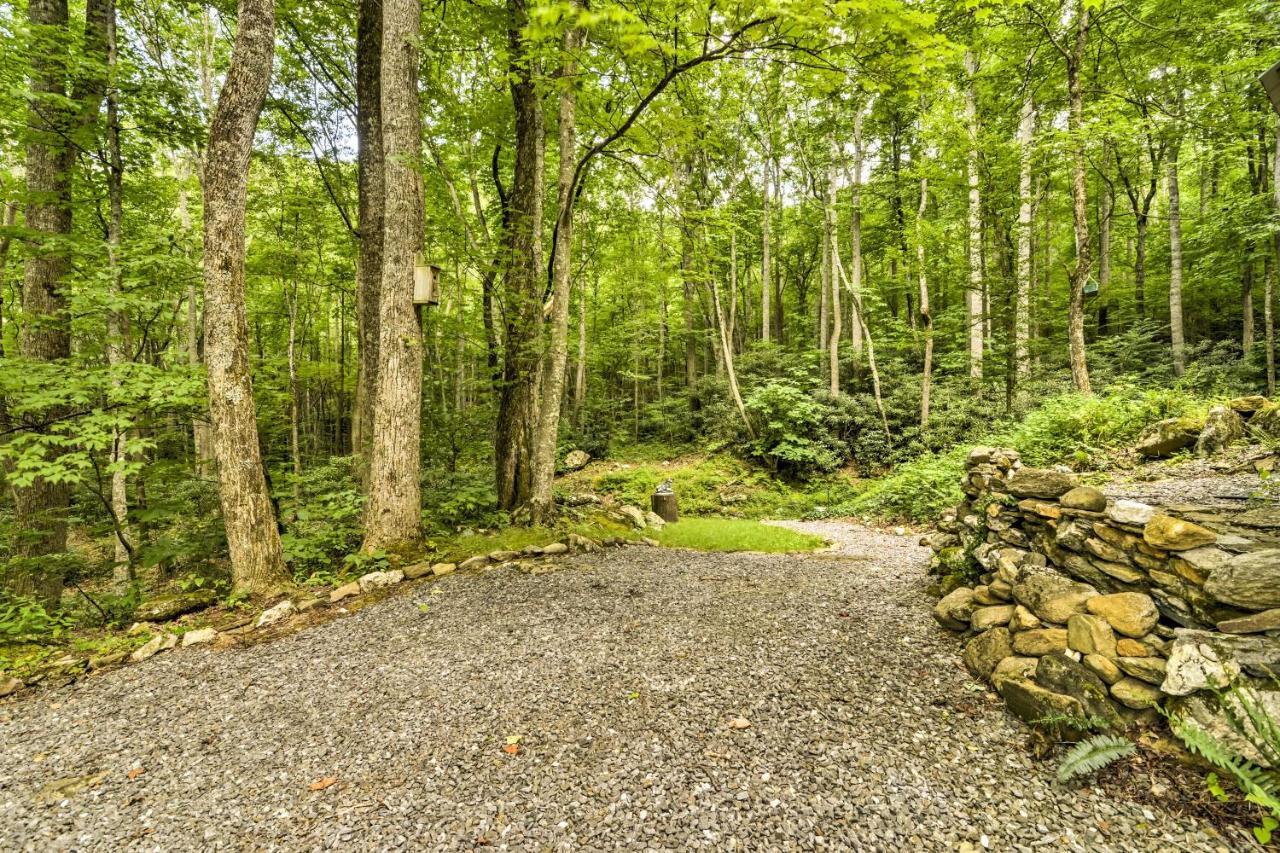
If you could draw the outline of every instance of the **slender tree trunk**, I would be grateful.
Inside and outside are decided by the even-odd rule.
[[[746,412],[737,379],[731,342],[727,333],[724,315],[714,277],[710,283],[716,324],[722,359],[725,366],[732,399],[741,418],[748,436],[754,439],[755,434]]]
[[[968,82],[965,92],[965,115],[969,138],[967,158],[968,204],[968,256],[969,280],[966,295],[968,339],[969,374],[971,378],[980,379],[983,373],[984,338],[985,329],[983,300],[984,284],[983,266],[980,259],[982,232],[981,199],[979,185],[979,151],[976,84],[977,62],[972,52],[965,52],[965,66]]]
[[[104,95],[108,5],[102,0],[89,0],[84,21],[86,73],[76,80],[68,102],[69,57],[64,49],[35,50],[30,58],[30,99],[27,123],[25,162],[27,197],[25,224],[32,246],[26,257],[22,288],[22,310],[28,319],[19,329],[18,350],[22,358],[36,362],[61,362],[71,356],[71,322],[63,279],[71,266],[64,241],[72,233],[71,195],[77,147],[92,148],[89,138]],[[13,487],[15,518],[23,533],[14,549],[18,556],[38,558],[65,552],[70,491],[66,484],[39,476],[31,484]],[[3,581],[11,594],[32,597],[50,610],[58,605],[64,578],[58,561],[39,561],[26,568],[10,567]],[[67,0],[31,0],[27,7],[28,23],[37,30],[69,30]],[[54,408],[23,415],[21,424],[31,431],[43,431],[42,423],[60,418],[63,409]],[[51,463],[57,459],[57,450],[48,451]]]
[[[421,129],[418,92],[418,46],[421,8],[411,0],[383,0],[381,75],[382,83],[381,114],[385,199],[377,377],[369,469],[369,493],[362,550],[373,551],[416,540],[421,530],[421,502],[420,485],[423,359],[422,338],[413,302],[414,266],[422,241],[423,203],[420,173]]]
[[[1242,320],[1241,330],[1242,352],[1246,358],[1249,355],[1255,342],[1254,303],[1254,292],[1255,265],[1254,261],[1255,245],[1254,240],[1246,240],[1244,246],[1244,257],[1241,269],[1241,288],[1240,293]]]
[[[383,10],[381,0],[360,0],[357,25],[357,52],[356,59],[359,250],[356,269],[357,379],[352,418],[352,452],[366,458],[370,444],[379,360],[380,306],[382,279],[385,199],[381,101]],[[367,464],[362,467],[367,475]]]
[[[218,472],[221,502],[235,588],[268,595],[288,583],[279,535],[262,463],[248,358],[248,338],[244,275],[245,255],[245,212],[249,166],[254,134],[272,71],[275,22],[273,0],[240,0],[233,56],[210,125],[204,177],[204,320],[213,449]]]
[[[859,358],[863,350],[862,320],[860,316],[863,280],[862,235],[862,188],[865,147],[863,135],[863,109],[859,104],[854,117],[854,145],[853,168],[851,179],[851,238],[850,261],[851,347],[855,358]]]
[[[287,311],[288,321],[287,360],[290,401],[290,453],[292,461],[294,477],[292,488],[295,501],[300,497],[300,481],[302,473],[300,438],[300,396],[296,355],[297,320],[298,300],[297,283],[293,282],[288,289],[288,300]]]
[[[1092,262],[1088,226],[1086,139],[1084,135],[1084,101],[1082,76],[1091,18],[1091,7],[1088,0],[1076,0],[1076,34],[1073,49],[1067,61],[1069,100],[1068,126],[1072,139],[1072,177],[1073,217],[1077,256],[1070,274],[1070,290],[1068,330],[1072,377],[1077,391],[1085,395],[1092,393],[1087,364],[1084,328],[1084,287],[1091,271]]]
[[[185,353],[188,365],[194,374],[201,367],[200,339],[202,320],[199,304],[199,293],[195,281],[188,285],[186,297]],[[212,438],[210,422],[202,411],[192,416],[192,428],[194,471],[197,477],[208,477],[214,475]],[[193,233],[187,186],[191,172],[191,161],[186,156],[175,157],[175,172],[178,185],[177,214],[183,235]]]
[[[577,335],[578,333],[576,369],[574,392],[574,411],[579,413],[585,401],[586,385],[586,368],[587,346],[586,323],[586,288],[580,285],[579,290]]]
[[[859,294],[851,289],[851,298],[855,303],[855,315],[861,326],[862,334],[866,347],[868,366],[872,381],[873,395],[887,442],[892,446],[892,434],[889,428],[886,411],[883,403],[880,378],[876,360],[873,337],[866,322],[866,313]],[[849,280],[837,255],[833,259],[836,274],[848,286]]]
[[[1019,174],[1019,208],[1017,228],[1016,288],[1013,319],[1015,371],[1018,387],[1023,386],[1029,378],[1031,370],[1030,346],[1030,310],[1032,283],[1032,248],[1033,214],[1032,177],[1031,173],[1035,110],[1031,89],[1029,83],[1023,102],[1017,138],[1020,165]]]
[[[1112,275],[1111,255],[1112,229],[1115,199],[1113,190],[1108,186],[1104,186],[1101,192],[1099,218],[1099,240],[1098,273],[1099,292],[1101,296],[1108,293]]]
[[[825,198],[823,208],[823,225],[821,233],[821,251],[823,255],[824,271],[820,284],[818,319],[818,346],[820,354],[825,359],[829,351],[830,339],[830,278],[832,251],[832,236],[829,224],[829,214]]]
[[[927,178],[922,176],[920,180],[920,199],[916,224],[916,255],[918,270],[919,298],[919,310],[924,339],[923,369],[921,387],[920,425],[922,430],[927,429],[929,420],[933,354],[933,322],[930,310],[927,278],[923,223],[926,211],[928,195]]]
[[[1169,294],[1170,330],[1175,374],[1181,376],[1185,371],[1185,349],[1183,329],[1182,288],[1182,246],[1178,168],[1178,148],[1176,144],[1171,148],[1168,163],[1169,223],[1170,235],[1170,275]]]
[[[764,156],[764,169],[761,220],[761,340],[767,342],[771,340],[771,328],[772,312],[770,299],[773,279],[772,268],[771,211],[770,206],[771,184],[770,178],[771,152],[767,144]],[[765,134],[770,131],[766,127]]]
[[[1274,397],[1276,390],[1276,372],[1274,306],[1277,263],[1280,259],[1280,229],[1274,234],[1272,251],[1266,255],[1271,262],[1265,281],[1265,295],[1264,318],[1266,342],[1267,382],[1267,396]],[[1280,125],[1278,125],[1273,160],[1272,190],[1273,194],[1273,211],[1280,216]]]
[[[534,447],[532,496],[529,505],[531,523],[548,524],[554,520],[555,510],[552,490],[559,421],[565,386],[568,349],[568,324],[572,277],[573,177],[576,163],[577,147],[575,127],[577,62],[575,54],[581,44],[581,30],[571,27],[564,35],[563,47],[564,59],[559,75],[560,88],[558,126],[559,170],[557,192],[558,216],[552,287],[549,346],[543,360],[542,398]]]
[[[1134,264],[1134,294],[1137,316],[1141,319],[1146,317],[1146,258],[1149,229],[1149,215],[1144,211],[1135,211]]]
[[[842,332],[842,310],[840,300],[840,287],[836,276],[830,275],[831,300],[830,309],[832,324],[829,345],[829,392],[834,397],[840,395],[840,374],[839,351]],[[825,228],[833,259],[839,256],[836,207],[839,148],[833,135],[830,144],[830,154],[831,160],[828,170],[827,203],[825,207]]]

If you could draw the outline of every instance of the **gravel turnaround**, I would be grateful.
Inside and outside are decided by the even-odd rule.
[[[708,554],[638,547],[566,559],[552,572],[526,575],[511,569],[455,575],[273,642],[225,650],[183,649],[63,689],[43,691],[0,706],[0,850],[412,849],[626,850],[1072,850],[1163,851],[1247,849],[1240,837],[1225,838],[1201,823],[1053,779],[1054,764],[1033,762],[1022,749],[1027,733],[960,666],[958,639],[932,624],[923,590],[925,552],[908,539],[835,522],[791,525],[836,540],[835,548],[813,555]]]

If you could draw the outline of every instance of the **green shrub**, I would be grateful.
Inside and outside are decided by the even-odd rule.
[[[365,500],[355,477],[352,458],[334,458],[327,464],[309,468],[299,481],[299,497],[296,503],[291,501],[282,515],[290,520],[281,538],[286,560],[296,581],[303,582],[315,573],[329,571],[345,556],[358,548],[362,538],[361,517]]]
[[[754,391],[745,401],[746,410],[755,430],[755,436],[747,445],[750,455],[761,460],[772,469],[788,477],[833,470],[841,465],[846,457],[847,448],[831,430],[831,404],[789,382],[771,382]]]
[[[942,454],[931,453],[897,467],[892,473],[874,482],[850,502],[834,509],[830,515],[871,515],[916,522],[932,521],[942,510],[959,502],[962,496],[960,485],[968,449],[961,447]]]
[[[0,591],[0,643],[41,642],[61,637],[73,625],[73,620],[64,614],[50,613],[39,603],[30,597],[13,596]]]

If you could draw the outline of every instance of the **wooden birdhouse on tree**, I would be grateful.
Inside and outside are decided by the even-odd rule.
[[[416,258],[414,270],[414,304],[420,306],[426,305],[433,306],[439,304],[439,298],[441,267],[427,263],[424,256],[420,255]]]

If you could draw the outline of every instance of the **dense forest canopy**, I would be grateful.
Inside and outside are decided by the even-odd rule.
[[[6,488],[0,515],[7,595],[54,605],[66,584],[107,575],[122,589],[155,568],[167,576],[227,563],[237,589],[261,593],[468,526],[556,521],[555,471],[569,449],[604,457],[640,443],[730,451],[790,480],[852,466],[865,477],[950,446],[1059,394],[1121,393],[1130,386],[1275,392],[1274,297],[1280,217],[1280,139],[1258,75],[1280,59],[1280,22],[1270,4],[1077,0],[668,3],[663,0],[440,3],[241,0],[239,6],[146,0],[26,0],[0,9],[0,204],[0,429]]]

